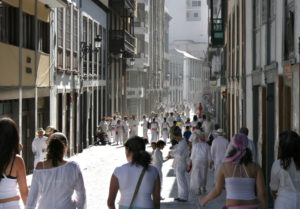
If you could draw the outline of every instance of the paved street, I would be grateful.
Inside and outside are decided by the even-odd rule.
[[[120,146],[96,146],[85,150],[80,154],[71,158],[73,160],[79,163],[82,170],[87,192],[87,199],[88,209],[101,209],[106,208],[106,202],[108,195],[110,177],[113,172],[115,167],[119,166],[126,162],[124,147]],[[194,195],[190,195],[189,202],[187,203],[182,203],[174,202],[172,198],[177,197],[177,187],[173,169],[172,168],[172,164],[173,160],[168,160],[163,167],[163,176],[164,174],[162,196],[166,199],[161,202],[161,208],[164,209],[170,208],[175,209],[192,209],[201,208],[198,203],[199,196]],[[220,198],[207,205],[206,208],[217,209],[224,205],[224,193]],[[208,191],[212,188],[212,182],[213,172],[210,170]],[[164,151],[164,155],[167,155],[168,147],[166,147]],[[151,151],[149,146],[146,148]],[[30,175],[28,178],[30,184]],[[120,199],[118,195],[117,200]]]

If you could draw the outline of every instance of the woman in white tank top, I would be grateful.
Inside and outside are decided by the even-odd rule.
[[[115,204],[115,199],[119,189],[122,197],[119,202],[119,209],[128,209],[132,201],[135,192],[136,186],[143,170],[145,169],[145,172],[135,199],[134,198],[133,204],[131,209],[160,209],[160,179],[158,171],[155,167],[150,165],[151,157],[149,153],[145,151],[145,141],[140,137],[136,136],[129,139],[125,144],[125,151],[128,163],[116,168],[111,178],[108,201],[107,201],[109,209],[116,209]]]
[[[226,158],[224,163],[220,167],[218,173],[217,183],[214,189],[205,197],[199,201],[202,206],[205,206],[207,202],[211,201],[217,197],[221,194],[225,185],[226,191],[226,206],[223,208],[230,209],[258,209],[258,201],[255,195],[255,186],[256,186],[263,208],[267,209],[267,203],[265,191],[265,185],[262,171],[260,167],[256,164],[252,162],[252,156],[251,151],[247,148],[248,140],[247,136],[243,134],[236,134],[232,140],[232,145],[231,150]]]
[[[2,118],[0,121],[0,208],[11,209],[21,209],[26,202],[28,194],[28,189],[26,179],[26,173],[25,166],[24,162],[22,158],[19,154],[21,149],[19,142],[19,136],[15,122],[9,118]]]
[[[300,138],[298,134],[292,131],[287,131],[280,134],[279,138],[279,148],[280,152],[279,155],[279,159],[275,161],[272,167],[271,174],[271,179],[270,186],[275,202],[274,209],[300,209],[300,157],[299,153],[300,147]]]

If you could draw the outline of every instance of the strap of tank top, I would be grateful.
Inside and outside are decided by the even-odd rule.
[[[16,156],[15,154],[14,156],[11,167],[9,174],[10,177],[11,175],[11,174],[15,160]]]
[[[249,177],[246,167],[243,165],[244,170],[248,178],[249,178]]]
[[[232,177],[234,177],[236,171],[237,163],[234,167],[234,171],[233,172]]]

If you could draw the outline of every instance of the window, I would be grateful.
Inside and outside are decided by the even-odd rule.
[[[73,70],[77,71],[78,69],[78,12],[75,8],[73,11]]]
[[[200,12],[202,11],[198,10],[188,10],[186,13],[186,20],[189,21],[200,21],[201,19],[200,14],[201,14]]]
[[[71,49],[71,11],[72,7],[70,6],[69,5],[66,9],[66,35],[65,33],[66,37],[66,49],[69,50]]]
[[[286,22],[285,34],[284,51],[284,57],[286,61],[294,56],[294,21],[295,16],[294,11],[287,9]]]
[[[200,7],[201,5],[201,1],[192,1],[192,7]]]
[[[83,17],[83,42],[87,43],[87,17]],[[83,74],[87,74],[87,62],[86,57],[83,57]]]
[[[194,17],[198,17],[198,13],[194,13]]]
[[[99,74],[101,80],[102,78],[103,73],[102,70],[103,70],[102,63],[102,53],[103,45],[102,45],[98,53],[98,56],[99,60],[98,58],[99,68]],[[98,35],[100,35],[100,37],[103,37],[102,32],[102,26],[100,25],[99,24]],[[103,44],[103,39],[102,42]]]
[[[89,20],[89,27],[88,29],[89,39],[88,41],[89,45],[93,47],[93,24],[92,20]],[[92,74],[93,73],[92,69],[93,70],[92,62],[93,54],[94,53],[89,53],[89,74]]]
[[[35,34],[34,20],[34,16],[30,15],[26,13],[23,13],[23,47],[25,48],[34,50],[35,48],[35,44],[34,40]]]
[[[58,45],[59,47],[63,47],[63,8],[58,8],[57,11],[57,37]]]
[[[17,46],[19,45],[19,30],[18,25],[19,27],[19,21],[18,8],[17,8],[7,5],[0,0],[0,41]]]
[[[45,53],[50,53],[50,27],[49,23],[41,21],[38,21],[39,33],[38,44],[39,42],[39,50]]]

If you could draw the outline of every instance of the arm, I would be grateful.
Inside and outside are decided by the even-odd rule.
[[[117,193],[119,189],[119,185],[117,177],[113,174],[111,178],[110,186],[109,190],[109,194],[108,198],[107,203],[109,209],[116,209],[115,206],[115,201],[117,194]]]
[[[32,145],[32,149],[33,155],[35,155],[37,151],[35,143],[35,140],[33,140]]]
[[[273,164],[271,171],[271,176],[270,185],[271,193],[274,199],[274,201],[277,197],[277,193],[279,188],[280,180],[280,179],[278,175],[278,169],[276,169],[277,165],[275,164],[277,164],[276,160]]]
[[[154,204],[154,208],[156,209],[160,209],[160,188],[161,186],[160,179],[159,175],[158,175],[155,181],[154,189],[152,195]]]
[[[214,199],[219,196],[222,192],[223,187],[224,189],[225,182],[225,178],[224,173],[223,166],[220,166],[218,174],[217,183],[215,187],[207,196],[202,199],[199,200],[200,205],[204,207],[208,202]]]
[[[257,168],[256,185],[260,199],[262,202],[263,208],[265,209],[269,208],[267,206],[267,200],[266,196],[264,179],[262,171],[260,167],[258,166],[256,166]]]
[[[78,170],[78,172],[77,170],[78,175],[75,186],[74,190],[76,191],[76,204],[78,209],[85,209],[87,208],[86,203],[86,192],[84,183],[82,174],[80,169],[77,165]]]
[[[23,160],[20,156],[17,156],[16,160],[17,162],[17,180],[19,187],[20,194],[23,202],[25,206],[27,200],[28,194],[28,188],[26,178],[26,173],[25,164]]]
[[[34,172],[31,185],[30,192],[26,203],[26,207],[24,208],[29,209],[35,209],[36,207],[37,201],[39,197],[40,190],[39,185],[39,183],[37,179],[37,174],[34,170]]]

